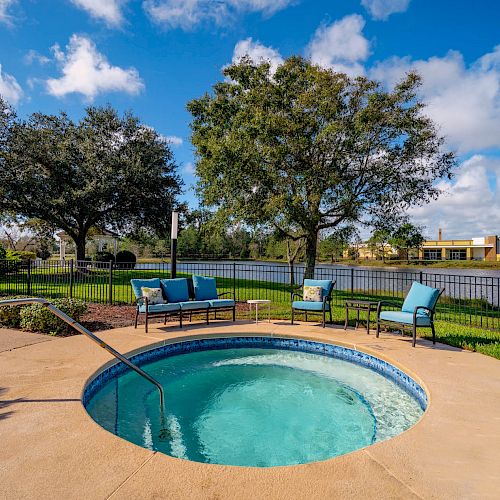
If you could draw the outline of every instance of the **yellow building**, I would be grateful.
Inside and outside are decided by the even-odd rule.
[[[478,260],[495,261],[500,260],[500,247],[499,238],[493,235],[468,239],[454,240],[444,240],[442,237],[442,230],[439,229],[437,240],[429,240],[424,242],[422,247],[419,252],[419,259],[424,260]]]

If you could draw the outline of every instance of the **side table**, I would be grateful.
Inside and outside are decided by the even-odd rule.
[[[367,334],[369,334],[370,322],[370,316],[372,311],[376,312],[378,306],[378,302],[371,301],[365,300],[356,300],[346,300],[345,303],[346,312],[345,315],[345,321],[344,330],[346,330],[348,325],[349,315],[349,310],[355,310],[357,314],[355,328],[357,328],[360,322],[360,311],[364,311],[367,313],[367,317],[366,326]]]
[[[249,310],[251,315],[252,309],[252,304],[255,305],[255,322],[258,323],[259,321],[258,312],[260,303],[261,304],[267,304],[268,306],[268,321],[270,324],[270,310],[271,300],[265,299],[250,299],[252,300],[247,300],[248,305],[249,303]]]

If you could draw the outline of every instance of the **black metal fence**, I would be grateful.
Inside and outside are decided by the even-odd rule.
[[[500,277],[493,276],[437,273],[408,270],[396,270],[360,269],[352,267],[318,265],[315,271],[315,278],[336,280],[334,299],[336,306],[343,306],[344,299],[353,298],[378,300],[383,299],[397,300],[400,304],[414,280],[430,286],[445,289],[437,310],[437,319],[467,325],[500,330]],[[130,283],[131,278],[170,278],[170,264],[165,262],[139,263],[133,268],[126,264],[107,262],[69,261],[29,261],[22,263],[0,260],[0,295],[11,296],[73,297],[96,303],[129,304],[134,300]],[[292,283],[301,284],[304,277],[304,267],[299,265],[291,267],[285,264],[242,262],[178,262],[177,269],[178,276],[197,274],[216,277],[219,292],[232,291],[239,303],[251,299],[268,299],[272,301],[276,315],[285,317],[289,312]]]

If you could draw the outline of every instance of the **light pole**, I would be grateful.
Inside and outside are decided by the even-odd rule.
[[[171,235],[171,278],[176,278],[177,256],[177,247],[178,225],[178,212],[173,210],[172,214]]]

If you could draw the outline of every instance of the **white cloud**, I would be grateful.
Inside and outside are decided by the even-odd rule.
[[[18,0],[0,0],[0,23],[5,23],[3,24],[11,25],[12,23],[12,17],[8,12],[11,6],[18,2],[16,1]]]
[[[184,166],[182,172],[188,175],[195,175],[196,169],[193,163],[189,162]]]
[[[283,64],[283,59],[279,52],[271,47],[267,47],[256,41],[251,38],[247,38],[247,39],[239,41],[236,45],[233,52],[232,62],[237,63],[242,57],[247,56],[256,64],[266,62],[270,64],[271,73],[274,73],[279,65]]]
[[[123,20],[122,8],[126,0],[71,0],[74,5],[86,11],[94,18],[103,20],[110,26],[118,26],[122,24]]]
[[[485,55],[468,67],[465,63],[463,57],[459,52],[451,51],[443,58],[433,57],[427,60],[413,61],[409,58],[392,58],[378,63],[370,72],[370,76],[391,85],[403,77],[404,73],[413,68],[423,76],[423,85],[421,91],[422,98],[427,105],[425,111],[441,128],[441,132],[446,136],[448,145],[457,149],[459,153],[490,148],[500,147],[500,45],[494,51]]]
[[[0,65],[0,95],[6,99],[10,104],[15,105],[19,102],[23,94],[22,88],[17,81],[13,76],[3,72],[1,64]]]
[[[175,136],[171,135],[173,136],[161,136],[171,145],[176,146],[180,146],[183,144],[183,140],[181,137]]]
[[[410,212],[412,219],[419,224],[424,224],[427,229],[426,234],[430,237],[435,237],[439,227],[443,229],[445,239],[478,237],[493,234],[498,234],[500,225],[500,158],[487,157],[480,155],[474,155],[460,166],[453,181],[441,181],[438,187],[444,191],[438,199],[424,206],[413,208]]]
[[[39,53],[35,50],[34,49],[30,49],[26,54],[24,58],[25,63],[30,65],[36,62],[42,65],[48,64],[51,60],[50,58]]]
[[[264,15],[269,16],[291,4],[293,0],[176,0],[143,0],[143,8],[153,21],[169,29],[180,28],[188,31],[203,22],[211,22],[220,25],[230,22],[235,15],[247,12],[260,12]]]
[[[46,81],[48,93],[56,97],[62,97],[71,93],[79,93],[85,96],[88,100],[92,100],[100,93],[112,91],[120,91],[132,94],[137,94],[144,88],[144,84],[135,68],[124,69],[110,64],[104,55],[98,52],[96,46],[88,37],[73,35],[70,40],[65,53],[56,45],[52,48],[55,58],[62,67],[62,76],[58,78],[51,78]]]
[[[367,59],[370,54],[370,43],[364,36],[362,32],[366,21],[359,15],[354,14],[345,17],[329,25],[321,25],[316,31],[312,39],[306,49],[306,53],[313,63],[328,68],[334,69],[335,71],[344,72],[351,76],[356,76],[364,73],[364,69],[361,63]]]
[[[391,14],[405,12],[408,8],[410,0],[362,0],[362,4],[368,11],[374,19],[381,20],[386,20]]]

